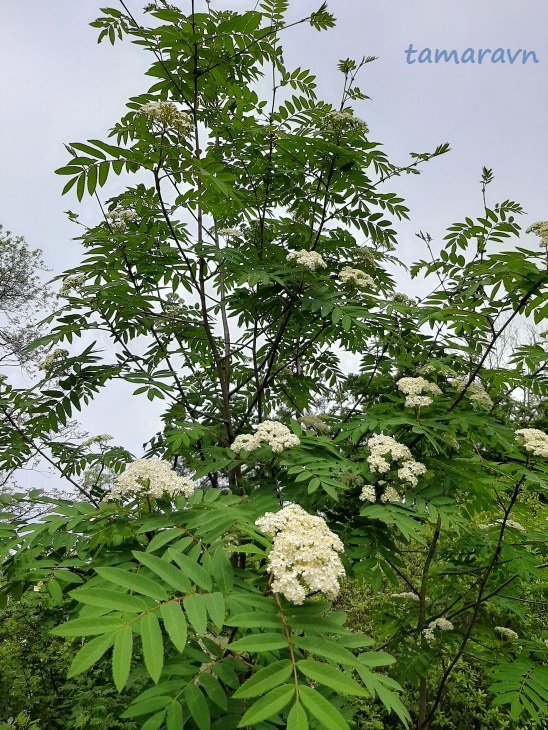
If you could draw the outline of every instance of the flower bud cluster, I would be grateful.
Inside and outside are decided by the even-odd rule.
[[[385,488],[383,493],[380,498],[380,501],[384,503],[397,503],[401,502],[401,496],[398,492],[393,486],[390,485]]]
[[[269,554],[267,571],[273,574],[272,591],[284,595],[286,599],[297,605],[302,604],[308,593],[320,592],[330,600],[335,598],[340,590],[338,579],[346,574],[338,553],[344,552],[344,547],[339,537],[330,530],[323,518],[309,514],[297,504],[291,504],[276,513],[267,513],[255,523],[261,531],[273,537],[273,545]]]
[[[324,422],[321,418],[313,414],[308,414],[301,417],[300,420],[301,424],[307,429],[315,430],[318,433],[326,434],[330,432],[330,426]]]
[[[355,116],[349,112],[333,110],[334,111],[327,112],[321,122],[321,127],[325,129],[338,130],[359,130],[366,134],[370,131],[366,122],[360,118]]]
[[[363,288],[371,288],[375,286],[373,278],[366,273],[364,271],[346,266],[341,271],[339,275],[339,280],[345,284],[353,284],[358,287]]]
[[[113,439],[113,437],[107,434],[102,434],[100,435],[92,436],[83,441],[81,445],[82,448],[86,448],[91,446],[96,443],[102,445],[106,444],[109,441]]]
[[[390,594],[392,598],[399,598],[419,602],[419,597],[416,593],[412,592],[403,592],[401,593]]]
[[[104,500],[117,500],[125,496],[136,497],[140,496],[161,497],[165,495],[172,497],[182,494],[188,499],[196,489],[194,481],[186,477],[181,477],[176,474],[169,462],[155,458],[151,459],[139,459],[128,465],[123,473],[118,476],[113,487],[106,496]]]
[[[404,293],[400,292],[394,292],[392,298],[395,303],[402,304],[406,306],[417,306],[417,300],[410,297]]]
[[[548,248],[548,221],[542,221],[532,224],[526,231],[526,233],[534,233],[539,236],[541,240],[540,244],[541,248]]]
[[[69,354],[67,350],[57,348],[53,352],[46,355],[42,362],[40,364],[38,369],[46,372],[47,373],[54,368],[55,365],[60,361],[64,360]]]
[[[106,215],[110,227],[113,232],[121,232],[125,231],[129,222],[134,222],[138,217],[136,211],[130,208],[117,208]]]
[[[63,280],[62,284],[57,294],[57,298],[65,298],[70,295],[71,291],[75,290],[78,291],[82,286],[87,278],[85,274],[76,275],[67,277]]]
[[[384,474],[391,469],[391,462],[401,462],[401,466],[397,473],[400,480],[408,483],[412,486],[416,486],[418,482],[417,477],[425,473],[426,469],[425,465],[414,460],[408,447],[399,443],[393,437],[382,435],[378,435],[371,438],[366,442],[371,454],[366,458],[371,472]]]
[[[299,250],[301,251],[292,251],[287,254],[286,260],[289,262],[294,261],[304,267],[314,272],[318,268],[326,268],[327,265],[321,255],[315,251]]]
[[[173,102],[165,101],[150,102],[142,106],[138,113],[143,115],[152,122],[157,124],[165,129],[171,127],[185,134],[189,134],[193,132],[193,126],[192,121],[189,115],[179,110]]]
[[[476,383],[472,382],[466,389],[466,395],[470,401],[477,403],[487,408],[491,408],[493,406],[493,402],[484,388],[480,383]],[[468,382],[468,378],[456,377],[449,380],[450,383],[456,388],[457,392],[462,392],[465,388]]]
[[[514,641],[519,639],[519,635],[514,631],[506,627],[496,626],[493,630],[504,638],[509,640]]]
[[[255,450],[265,443],[269,445],[274,453],[280,453],[286,449],[300,445],[300,439],[295,435],[284,425],[276,421],[267,420],[254,427],[256,428],[256,434],[243,434],[236,437],[230,448],[237,453],[243,450],[249,452]]]
[[[505,523],[506,527],[520,531],[525,533],[526,529],[521,523],[511,519],[507,519]],[[478,525],[479,529],[483,530],[502,525],[503,519],[501,518],[492,523]]]
[[[431,397],[421,394],[428,393],[432,395],[440,395],[442,391],[435,383],[431,383],[422,377],[405,377],[397,380],[397,386],[400,391],[406,395],[405,403],[405,407],[426,406],[430,405],[433,401]]]
[[[218,234],[226,238],[231,237],[240,237],[243,235],[241,229],[237,228],[222,228],[218,230]]]
[[[443,631],[450,631],[454,628],[452,623],[448,620],[442,617],[436,619],[429,624],[428,628],[424,629],[422,633],[424,637],[427,642],[431,643],[435,641],[435,629],[439,629]]]
[[[516,437],[516,441],[524,446],[525,450],[535,456],[548,457],[548,435],[539,429],[529,428],[517,430],[515,433]]]

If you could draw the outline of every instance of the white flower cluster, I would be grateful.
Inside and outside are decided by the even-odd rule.
[[[405,377],[397,380],[397,386],[400,391],[406,395],[405,403],[405,407],[426,406],[430,405],[433,401],[431,397],[421,394],[428,393],[435,396],[441,394],[441,389],[434,383],[428,381],[422,377]]]
[[[395,303],[402,304],[406,306],[417,306],[417,300],[408,296],[404,293],[400,292],[394,292],[392,298]]]
[[[364,271],[346,266],[341,271],[339,275],[339,280],[345,284],[353,284],[358,287],[363,288],[371,288],[375,286],[373,278],[366,273]]]
[[[548,457],[548,435],[539,429],[526,428],[515,431],[516,441],[524,446],[525,450],[535,456]]]
[[[519,640],[519,635],[514,631],[506,627],[496,626],[493,630],[502,636],[502,637],[511,641]]]
[[[155,458],[152,459],[139,459],[128,465],[123,473],[117,477],[115,484],[106,496],[104,500],[115,500],[127,496],[144,496],[159,497],[166,495],[172,497],[182,494],[188,499],[195,491],[195,483],[190,478],[177,476],[169,462]]]
[[[105,444],[109,441],[113,439],[113,437],[107,434],[102,434],[94,436],[88,438],[82,442],[81,447],[84,448],[89,447],[97,443],[101,445]]]
[[[428,628],[424,629],[422,633],[424,637],[427,642],[432,643],[435,639],[435,629],[439,629],[443,631],[450,631],[454,628],[452,623],[448,620],[442,617],[436,619],[429,624]]]
[[[331,601],[338,595],[339,589],[338,579],[346,574],[338,554],[344,552],[344,547],[339,537],[330,530],[323,518],[309,514],[297,504],[291,504],[276,513],[267,513],[255,523],[260,530],[273,537],[273,545],[269,554],[267,570],[272,574],[274,579],[271,586],[273,592],[283,594],[287,600],[298,605],[303,603],[308,593],[321,592]]]
[[[82,286],[87,278],[85,274],[76,275],[67,277],[63,280],[62,284],[57,294],[57,298],[65,298],[70,295],[71,291],[75,290],[78,291]]]
[[[407,600],[410,600],[418,602],[420,601],[419,597],[416,593],[412,592],[401,592],[403,593],[399,593],[391,594],[392,599],[393,598],[399,598]]]
[[[39,370],[43,370],[47,373],[60,361],[64,360],[69,354],[67,350],[58,348],[53,351],[54,352],[47,354],[39,366]]]
[[[182,133],[189,134],[193,132],[193,126],[192,121],[189,115],[179,110],[173,102],[165,101],[150,102],[142,106],[138,112],[146,117],[152,122],[166,128],[170,127],[176,129]]]
[[[362,489],[359,499],[363,501],[367,501],[373,503],[376,501],[376,491],[374,485],[365,485]]]
[[[297,251],[292,251],[288,253],[286,259],[288,262],[293,261],[314,272],[317,268],[326,268],[327,264],[326,263],[320,254],[314,251],[301,250]]]
[[[122,232],[126,230],[128,223],[137,220],[138,216],[135,210],[128,208],[117,208],[106,215],[111,230],[115,232]]]
[[[532,224],[526,231],[526,233],[534,233],[541,238],[540,246],[543,248],[548,248],[548,221],[542,221]]]
[[[384,474],[390,470],[391,466],[390,461],[401,462],[401,467],[398,471],[398,478],[404,482],[408,482],[411,486],[415,486],[418,482],[417,477],[425,473],[427,469],[424,464],[418,462],[413,459],[410,451],[406,446],[401,444],[391,437],[383,435],[372,436],[366,443],[370,451],[367,461],[371,472]]]
[[[352,252],[362,263],[371,268],[377,268],[377,262],[374,250],[367,247],[357,247],[352,249]]]
[[[401,496],[398,492],[394,487],[389,485],[385,489],[383,493],[380,498],[381,502],[386,503],[397,503],[401,502]]]
[[[286,449],[300,445],[300,439],[295,435],[284,425],[276,421],[267,420],[254,427],[256,428],[256,434],[243,434],[236,437],[230,448],[236,452],[243,450],[249,452],[259,448],[263,443],[267,443],[271,448],[274,453],[280,453]]]
[[[308,414],[301,417],[300,421],[305,428],[313,430],[319,433],[326,434],[330,432],[330,426],[324,422],[321,418],[313,414]]]
[[[218,234],[226,238],[231,237],[240,237],[243,235],[241,229],[237,228],[222,228],[218,230]]]
[[[511,519],[506,519],[505,526],[522,532],[526,532],[526,528],[520,523],[516,521]],[[501,518],[492,523],[478,525],[479,529],[485,530],[490,528],[500,526],[504,520]]]
[[[322,128],[337,130],[359,130],[366,134],[370,131],[366,122],[360,118],[348,112],[334,110],[326,113],[321,123]]]
[[[466,391],[466,395],[470,401],[477,403],[487,408],[491,408],[493,406],[493,402],[481,384],[472,382],[468,387]],[[455,378],[450,378],[449,382],[456,388],[457,392],[461,392],[466,386],[468,382],[468,378],[457,377]]]

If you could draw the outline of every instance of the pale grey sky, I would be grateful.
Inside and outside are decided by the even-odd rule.
[[[372,138],[383,143],[392,160],[405,163],[407,152],[431,151],[439,142],[449,141],[453,152],[426,165],[421,176],[406,176],[392,186],[405,197],[411,212],[411,222],[401,226],[399,257],[408,262],[423,255],[414,233],[423,229],[438,237],[454,221],[481,213],[480,176],[482,165],[494,168],[496,178],[488,196],[491,202],[510,198],[521,202],[528,213],[524,226],[548,217],[545,172],[548,168],[548,2],[542,0],[339,0],[329,3],[338,20],[335,30],[319,33],[303,25],[289,31],[285,37],[287,64],[308,67],[317,75],[319,95],[334,103],[340,96],[340,74],[335,70],[338,59],[374,55],[380,59],[365,68],[359,85],[373,100],[357,104],[356,113],[369,123]],[[0,118],[0,223],[24,237],[32,247],[42,247],[46,261],[56,274],[79,261],[80,249],[71,239],[79,231],[66,221],[63,210],[81,210],[93,222],[98,214],[92,201],[80,207],[72,194],[61,198],[62,179],[52,173],[68,159],[62,143],[102,137],[123,112],[127,97],[145,90],[150,81],[142,76],[149,62],[147,55],[127,42],[114,45],[96,43],[96,30],[87,26],[107,3],[93,0],[5,0],[0,5],[0,73],[3,102]],[[416,49],[502,49],[535,51],[539,62],[465,64],[441,63],[407,64],[404,52],[411,42]],[[127,419],[121,394],[114,401],[95,406],[85,424],[94,432],[110,431],[121,440]],[[294,0],[291,13],[295,18],[318,8],[322,0]],[[212,0],[213,5],[236,8],[253,7],[249,0]],[[145,0],[127,0],[129,7],[138,13]]]

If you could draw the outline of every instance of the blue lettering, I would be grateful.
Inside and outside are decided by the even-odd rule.
[[[513,56],[511,53],[510,49],[507,49],[507,53],[509,61],[512,65],[515,62],[518,56],[522,51],[522,49],[519,49]]]
[[[424,48],[420,53],[418,59],[419,63],[426,63],[424,62],[432,63],[431,53],[431,49],[429,48]]]
[[[436,49],[435,62],[438,63],[442,58],[446,62],[452,60],[457,64],[461,63],[459,62],[457,51],[453,49],[449,54],[448,51],[444,49]]]
[[[533,51],[525,51],[524,49],[523,54],[523,63],[524,65],[532,54],[534,63],[539,63],[539,59],[537,57],[535,52]]]
[[[468,62],[475,63],[475,53],[474,49],[470,48],[467,48],[463,53],[461,57],[461,63],[466,63]]]
[[[493,52],[491,62],[494,63],[499,63],[497,62],[505,63],[505,58],[504,51],[502,48],[498,48]]]
[[[481,64],[483,60],[483,58],[487,53],[491,53],[491,49],[479,49],[478,56],[478,63]]]
[[[407,62],[408,64],[412,64],[416,62],[415,60],[410,60],[411,54],[414,54],[418,52],[416,49],[413,49],[413,44],[410,44],[408,49],[403,52],[407,55]]]

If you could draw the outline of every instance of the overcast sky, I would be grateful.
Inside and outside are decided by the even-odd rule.
[[[369,123],[372,138],[383,143],[393,162],[406,162],[408,152],[424,152],[447,140],[453,151],[425,166],[421,176],[407,176],[392,187],[404,196],[411,210],[411,223],[401,226],[399,257],[407,262],[424,255],[414,234],[421,229],[439,237],[451,222],[481,213],[480,177],[482,165],[493,168],[496,176],[488,197],[492,203],[509,198],[522,203],[528,214],[523,227],[548,216],[545,173],[548,168],[548,3],[544,0],[338,0],[329,4],[338,21],[335,29],[321,33],[300,25],[285,35],[287,65],[309,67],[318,77],[319,96],[333,102],[339,99],[341,78],[335,67],[340,58],[378,55],[378,61],[365,67],[359,86],[373,100],[359,103],[355,112]],[[71,208],[96,221],[94,203],[77,204],[74,195],[60,196],[63,180],[52,173],[68,159],[62,143],[102,137],[122,114],[127,97],[146,90],[149,81],[142,77],[150,59],[130,43],[96,45],[96,31],[87,25],[98,16],[101,3],[91,0],[5,0],[0,3],[0,68],[3,102],[0,117],[0,222],[15,233],[25,236],[31,247],[41,247],[48,265],[57,273],[79,261],[80,247],[70,239],[78,233],[62,213]],[[407,63],[404,51],[412,43],[415,49],[454,49],[458,51],[503,48],[513,54],[521,49],[534,51],[539,62],[492,63],[487,55],[482,64]],[[111,431],[121,439],[128,413],[113,414],[112,403],[97,408],[89,423],[92,432]],[[319,6],[322,0],[293,0],[292,16],[305,15]],[[249,9],[254,3],[241,0],[213,0],[213,6]],[[129,7],[138,12],[144,3],[128,0]]]

